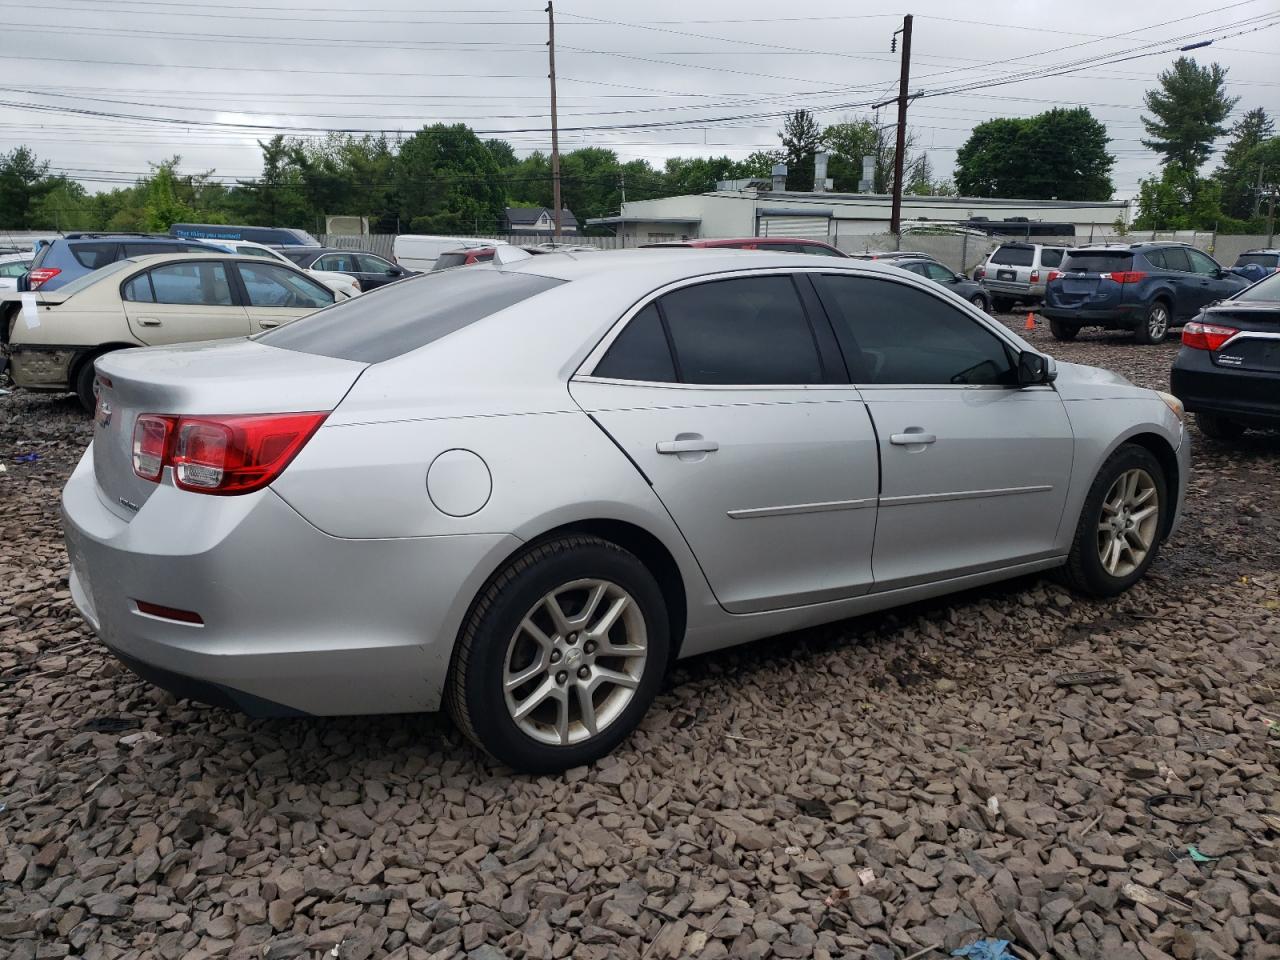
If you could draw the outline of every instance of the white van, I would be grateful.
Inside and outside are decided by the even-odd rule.
[[[410,270],[425,272],[432,270],[436,260],[442,253],[463,249],[507,245],[505,241],[500,240],[432,235],[397,235],[393,243],[393,257],[399,265]]]

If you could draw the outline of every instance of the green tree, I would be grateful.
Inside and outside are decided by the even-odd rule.
[[[506,201],[500,170],[494,156],[470,128],[462,124],[437,124],[423,129],[403,141],[397,158],[395,178],[402,226],[416,233],[458,233],[491,232],[499,227]]]
[[[801,108],[787,115],[778,136],[782,143],[784,159],[788,166],[787,189],[794,191],[808,191],[814,188],[814,155],[823,146],[823,131],[812,113]]]
[[[1141,118],[1148,137],[1142,144],[1162,155],[1166,166],[1173,165],[1196,175],[1209,156],[1213,141],[1228,131],[1224,124],[1239,99],[1225,93],[1226,70],[1216,63],[1201,68],[1193,58],[1180,57],[1172,67],[1159,75],[1159,88],[1147,92],[1144,97],[1146,108],[1154,116]]]
[[[1257,187],[1260,174],[1265,177],[1265,169],[1262,165],[1249,162],[1249,155],[1274,134],[1274,123],[1263,108],[1255,108],[1248,111],[1232,128],[1230,141],[1225,149],[1222,161],[1214,176],[1222,188],[1223,211],[1233,218],[1248,219],[1255,215],[1259,194]]]
[[[1244,221],[1234,220],[1226,216],[1221,210],[1221,187],[1216,182],[1202,180],[1179,166],[1171,164],[1165,167],[1159,178],[1154,177],[1141,181],[1136,215],[1133,224],[1133,230],[1215,230],[1225,233],[1243,233],[1247,226]]]
[[[1107,151],[1108,136],[1104,125],[1095,119],[1086,108],[1054,109],[1030,118],[999,118],[977,125],[957,153],[955,185],[960,195],[978,197],[1001,197],[1031,199],[1109,200],[1114,189],[1109,175],[1115,160]]]
[[[49,229],[63,231],[96,229],[100,225],[95,208],[83,186],[76,182],[65,178],[52,178],[48,188],[32,206],[29,222],[32,229]]]
[[[29,227],[33,206],[45,192],[49,163],[41,160],[27,146],[18,146],[0,158],[0,227],[15,229],[25,229]]]

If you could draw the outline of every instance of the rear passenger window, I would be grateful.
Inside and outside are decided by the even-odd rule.
[[[1146,255],[1147,261],[1153,266],[1159,269],[1168,269],[1167,262],[1163,251],[1159,250],[1149,251]]]
[[[675,382],[677,378],[668,342],[657,307],[651,303],[633,317],[615,340],[594,371],[594,376],[615,379],[650,382]]]
[[[1185,250],[1174,247],[1158,251],[1163,254],[1164,265],[1165,269],[1183,272],[1192,272],[1192,266]],[[1150,253],[1147,257],[1150,261]]]
[[[992,332],[944,300],[906,284],[872,278],[823,275],[817,281],[855,382],[865,384],[1016,385],[1017,377],[1010,349]]]
[[[1041,266],[1052,268],[1060,266],[1062,262],[1064,251],[1060,249],[1044,248],[1041,252]]]
[[[214,261],[199,261],[169,264],[152,270],[150,276],[155,302],[165,304],[219,306],[231,306],[232,300],[226,270],[222,263]]]
[[[79,264],[91,270],[95,270],[114,262],[118,259],[119,244],[112,242],[107,243],[75,243],[71,244],[72,253]]]
[[[154,296],[151,285],[149,274],[143,273],[125,283],[122,289],[122,296],[125,301],[136,302],[154,302]]]
[[[660,298],[660,309],[675,356],[676,372],[681,382],[699,384],[809,384],[823,382],[823,372],[814,336],[791,277],[785,276],[739,278],[705,283],[677,290]]]

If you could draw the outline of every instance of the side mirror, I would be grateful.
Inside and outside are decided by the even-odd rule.
[[[953,279],[956,281],[964,282],[968,279],[963,273],[955,273]]]
[[[1022,351],[1018,357],[1017,369],[1019,386],[1041,385],[1051,383],[1056,377],[1056,365],[1052,359],[1044,355],[1031,351]]]

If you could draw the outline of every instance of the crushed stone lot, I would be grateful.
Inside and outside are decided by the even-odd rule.
[[[59,525],[58,493],[92,431],[71,399],[0,395],[0,854],[0,957],[507,958],[936,958],[985,935],[1011,939],[1019,957],[1094,960],[1280,959],[1280,598],[1280,435],[1251,434],[1227,447],[1195,433],[1195,469],[1184,524],[1144,581],[1114,602],[1083,601],[1047,579],[1030,578],[679,663],[641,729],[608,759],[562,776],[518,777],[480,757],[438,716],[261,720],[176,700],[138,680],[103,651],[73,610]],[[1120,335],[1096,333],[1062,345],[1013,315],[1002,319],[1056,358],[1106,366],[1145,386],[1165,388],[1177,343],[1145,348]],[[1104,672],[1070,687],[1057,682],[1080,672]]]

